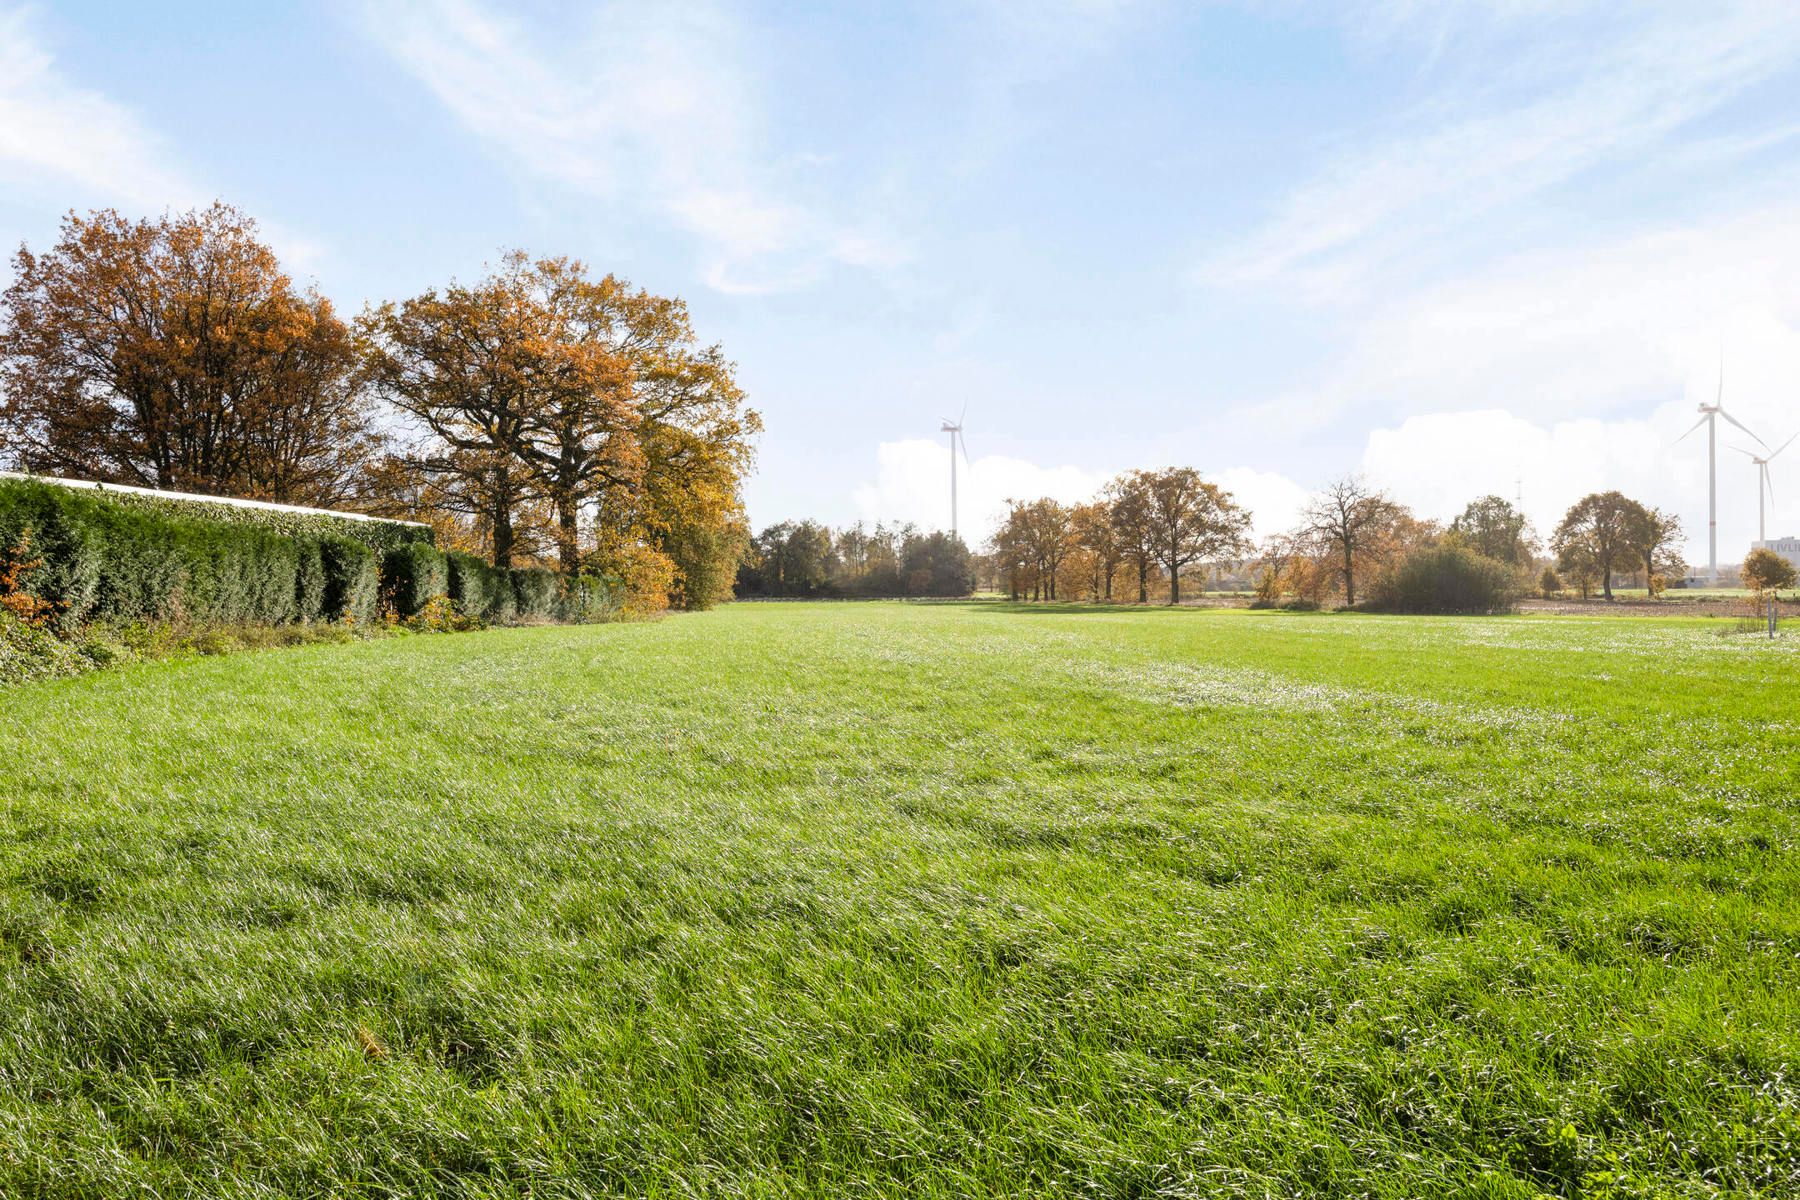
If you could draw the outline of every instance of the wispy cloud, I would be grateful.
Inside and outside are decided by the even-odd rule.
[[[538,33],[477,0],[414,0],[409,4],[369,3],[362,23],[376,42],[435,95],[466,129],[522,172],[610,202],[632,204],[694,237],[702,249],[706,282],[721,291],[754,293],[787,289],[813,281],[833,265],[878,269],[903,259],[906,249],[882,228],[845,220],[802,198],[801,173],[822,165],[817,155],[784,159],[769,147],[747,34],[727,8],[706,2],[606,6],[583,28]]]
[[[0,8],[0,178],[10,189],[43,186],[63,195],[73,190],[84,197],[154,209],[196,202],[202,193],[173,162],[172,150],[128,109],[104,95],[71,82],[61,72],[28,8]]]
[[[1433,77],[1443,83],[1384,132],[1361,131],[1358,141],[1282,201],[1270,219],[1241,245],[1204,263],[1199,277],[1212,284],[1271,284],[1322,299],[1360,300],[1469,240],[1479,243],[1491,237],[1494,216],[1590,171],[1646,152],[1792,64],[1800,44],[1800,24],[1786,4],[1749,3],[1603,11],[1584,23],[1545,20],[1530,26],[1549,35],[1520,38],[1517,25],[1494,17],[1533,11],[1530,4],[1434,5],[1430,21],[1418,20],[1414,5],[1389,3],[1360,9],[1366,29],[1425,31],[1430,54],[1443,53],[1457,34],[1478,31],[1456,71],[1440,66]]]

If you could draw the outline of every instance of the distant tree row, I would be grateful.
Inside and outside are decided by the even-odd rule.
[[[994,584],[1014,599],[1050,600],[1083,598],[1110,602],[1121,587],[1133,589],[1138,603],[1149,603],[1153,590],[1169,604],[1180,604],[1182,579],[1205,565],[1238,559],[1249,552],[1249,515],[1231,496],[1190,467],[1130,471],[1111,480],[1092,501],[1068,506],[1050,498],[1008,502],[1008,513],[989,543],[989,565]]]
[[[1266,542],[1256,568],[1256,591],[1261,601],[1353,606],[1366,599],[1372,607],[1419,611],[1482,611],[1509,606],[1518,595],[1534,586],[1547,595],[1561,591],[1565,574],[1584,597],[1597,588],[1610,600],[1615,575],[1641,570],[1652,595],[1687,569],[1675,550],[1683,535],[1678,517],[1613,492],[1590,494],[1571,507],[1550,537],[1551,559],[1539,559],[1543,546],[1524,514],[1509,502],[1492,494],[1472,501],[1446,528],[1419,518],[1386,494],[1353,475],[1333,482],[1311,499],[1296,530]]]
[[[785,522],[766,528],[752,540],[737,573],[736,594],[741,597],[825,598],[830,597],[961,597],[970,595],[975,585],[974,560],[961,539],[942,532],[923,533],[912,526],[866,528],[860,523],[836,532],[814,521]]]
[[[1203,587],[1207,576],[1235,587],[1249,582],[1260,605],[1365,607],[1398,611],[1499,611],[1533,588],[1559,593],[1565,576],[1585,596],[1596,589],[1609,598],[1617,575],[1642,572],[1652,593],[1686,569],[1675,549],[1683,536],[1678,518],[1613,492],[1591,494],[1570,508],[1545,547],[1523,513],[1498,495],[1476,498],[1447,525],[1424,519],[1356,475],[1336,480],[1309,499],[1295,528],[1250,547],[1248,513],[1191,467],[1123,473],[1089,502],[1067,505],[1050,498],[1011,502],[981,565],[984,583],[1016,599],[1160,602],[1180,604],[1185,588]]]
[[[699,607],[727,595],[747,535],[739,492],[759,426],[718,347],[699,344],[681,300],[653,295],[610,275],[596,278],[576,259],[509,253],[482,280],[434,288],[344,322],[317,290],[297,288],[245,214],[219,203],[205,210],[135,222],[111,211],[65,218],[57,245],[42,253],[19,249],[12,283],[0,300],[0,462],[52,475],[331,508],[428,521],[446,546],[483,552],[497,567],[542,558],[569,576],[589,571],[623,578],[631,588]]]

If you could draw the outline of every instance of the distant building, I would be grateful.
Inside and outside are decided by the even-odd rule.
[[[1758,548],[1766,548],[1780,555],[1800,570],[1800,537],[1791,536],[1753,543]]]

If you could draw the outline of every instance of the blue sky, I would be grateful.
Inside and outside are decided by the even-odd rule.
[[[1055,0],[878,5],[501,3],[492,0],[264,5],[0,2],[0,239],[46,244],[62,211],[107,205],[142,214],[224,198],[256,215],[288,264],[349,309],[478,272],[505,248],[572,253],[648,288],[687,297],[702,336],[726,345],[768,427],[747,499],[756,524],[797,516],[947,522],[948,464],[937,421],[968,406],[964,530],[981,531],[1005,495],[1082,495],[1116,469],[1184,462],[1218,477],[1254,508],[1265,533],[1285,526],[1307,489],[1356,468],[1430,516],[1447,517],[1479,491],[1518,492],[1544,528],[1581,492],[1612,485],[1678,510],[1704,535],[1706,459],[1698,438],[1674,446],[1726,359],[1726,405],[1777,445],[1800,425],[1800,11],[1785,3],[1630,5],[1530,0],[1220,4]],[[1756,531],[1755,484],[1749,461],[1721,450],[1721,558],[1734,561]],[[1771,534],[1800,528],[1779,459]]]

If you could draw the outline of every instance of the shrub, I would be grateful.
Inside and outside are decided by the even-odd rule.
[[[422,542],[414,542],[391,549],[383,560],[381,575],[381,590],[383,596],[399,617],[409,618],[421,613],[435,598],[448,596],[448,571],[445,557],[432,546]]]
[[[1547,600],[1552,598],[1562,591],[1562,580],[1553,567],[1546,566],[1539,577],[1538,586],[1540,596]]]
[[[325,536],[318,539],[325,584],[322,602],[322,617],[327,621],[366,624],[372,622],[376,614],[379,584],[375,552],[366,543],[336,536]]]
[[[1368,607],[1381,611],[1409,613],[1488,613],[1510,611],[1517,601],[1517,582],[1514,570],[1507,565],[1485,557],[1464,546],[1442,543],[1416,548],[1375,582]]]
[[[0,610],[27,625],[40,628],[50,623],[56,612],[56,605],[32,593],[26,586],[28,578],[44,565],[42,558],[33,555],[31,547],[31,531],[25,528],[11,547],[0,544]]]
[[[555,572],[542,568],[513,569],[511,577],[515,598],[517,616],[522,619],[551,619],[557,615],[559,600],[558,578]]]
[[[93,665],[76,647],[57,637],[48,630],[17,619],[7,612],[0,611],[0,685],[79,674]]]
[[[448,596],[464,615],[488,621],[507,621],[515,615],[517,607],[511,576],[506,570],[494,567],[478,556],[454,551],[446,555]]]
[[[604,546],[584,559],[584,574],[616,581],[620,592],[618,603],[623,614],[635,617],[652,615],[666,610],[679,586],[679,569],[675,560],[660,550],[640,542],[618,541]]]
[[[33,481],[0,481],[0,544],[13,547],[28,539],[33,555],[42,561],[23,583],[30,593],[56,608],[55,626],[66,631],[78,627],[94,606],[100,590],[104,545],[92,509],[98,506],[84,497],[76,504],[72,493]]]

